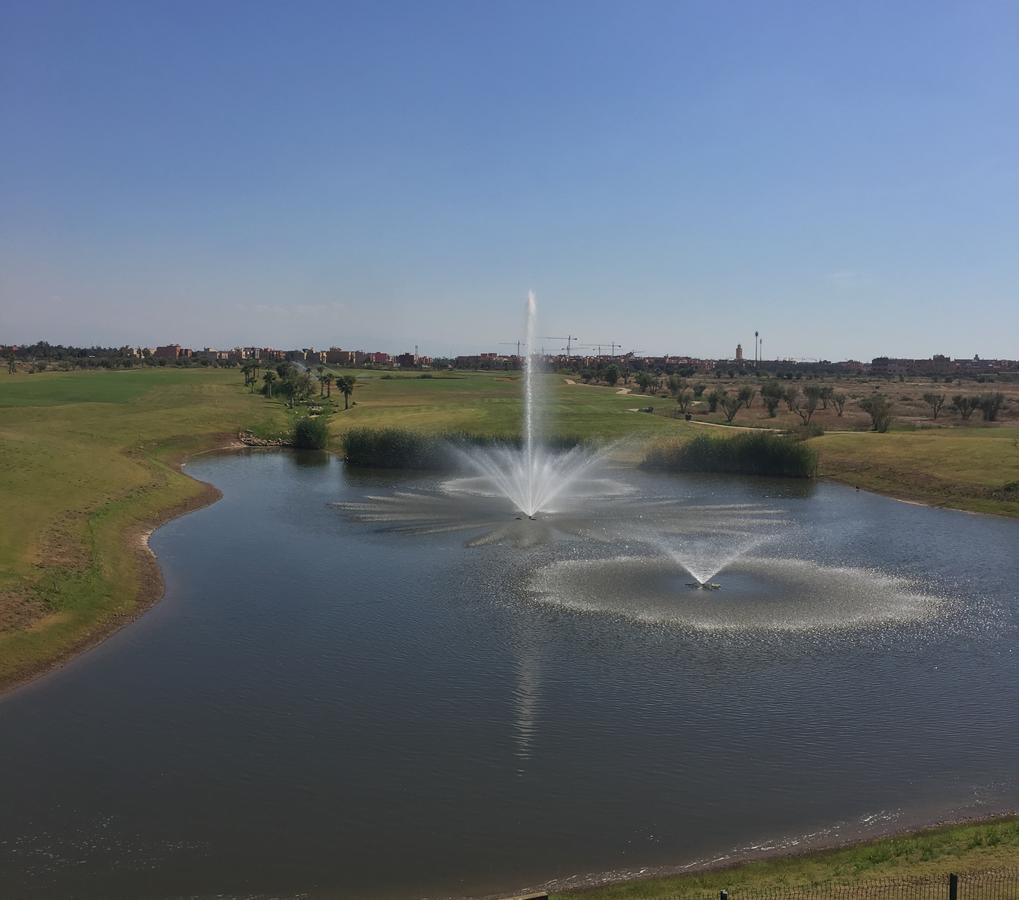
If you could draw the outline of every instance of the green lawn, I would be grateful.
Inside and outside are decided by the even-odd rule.
[[[723,889],[732,892],[736,899],[742,891],[807,889],[830,884],[851,884],[862,886],[869,880],[911,878],[1019,867],[1019,820],[1011,818],[986,823],[943,827],[837,849],[756,861],[724,869],[629,881],[594,889],[551,895],[565,900],[715,900]]]
[[[334,417],[331,427],[336,435],[349,428],[397,425],[427,432],[458,430],[497,435],[519,434],[522,415],[522,383],[519,373],[495,374],[484,373],[436,374],[431,378],[395,374],[390,378],[361,371],[333,370],[340,374],[355,375],[358,380],[353,396],[358,405]],[[611,388],[567,384],[560,376],[544,375],[539,378],[541,404],[549,433],[587,437],[617,438],[627,436],[671,435],[686,429],[682,421],[632,412],[634,408],[647,404],[649,399],[618,394]]]
[[[828,434],[813,441],[820,451],[822,474],[871,490],[907,499],[974,511],[1019,516],[1019,489],[1003,491],[1006,485],[1019,482],[1019,427],[1011,426],[989,428],[977,426],[939,430],[878,433]]]

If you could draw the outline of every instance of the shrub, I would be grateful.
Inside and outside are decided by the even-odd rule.
[[[886,432],[891,422],[892,414],[892,403],[888,398],[880,394],[876,394],[860,401],[859,405],[871,417],[872,429],[877,432]]]
[[[1000,411],[1005,404],[1006,399],[1003,393],[997,392],[983,394],[979,396],[978,406],[982,413],[984,421],[995,421]]]
[[[951,408],[959,414],[962,421],[968,421],[975,410],[979,408],[980,402],[978,397],[958,394],[953,396],[952,401]]]
[[[455,468],[457,464],[455,449],[482,446],[510,445],[518,447],[523,444],[520,437],[501,438],[464,432],[450,432],[430,435],[399,428],[372,429],[360,428],[348,431],[344,437],[344,457],[349,464],[363,467],[447,471]],[[543,446],[558,450],[571,449],[582,442],[578,437],[563,436],[544,441]]]
[[[817,473],[817,452],[801,441],[763,431],[719,438],[701,435],[684,444],[659,445],[649,451],[643,463],[644,467],[686,472],[701,472],[809,478]]]
[[[293,443],[295,447],[302,449],[325,449],[328,443],[328,430],[325,420],[320,417],[313,418],[309,417],[303,417],[296,422],[293,432]]]
[[[824,429],[819,423],[812,422],[801,425],[790,431],[790,436],[799,441],[821,436],[825,433]]]

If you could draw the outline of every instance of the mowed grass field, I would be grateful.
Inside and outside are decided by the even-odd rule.
[[[714,900],[723,889],[738,897],[741,892],[803,890],[798,896],[810,896],[810,889],[822,886],[847,884],[862,889],[870,882],[930,877],[943,878],[947,897],[947,873],[952,872],[959,874],[1019,869],[1019,819],[1007,818],[995,821],[933,828],[898,837],[880,839],[836,849],[755,861],[731,867],[664,877],[633,880],[591,889],[551,895],[562,900]]]
[[[350,428],[398,426],[426,432],[463,431],[502,436],[519,435],[521,427],[523,379],[519,373],[436,373],[430,379],[411,374],[366,373],[362,370],[331,370],[338,374],[354,375],[358,380],[352,398],[357,405],[331,419],[331,432],[337,435]],[[609,388],[566,383],[566,379],[556,375],[543,375],[538,378],[545,430],[550,434],[607,439],[673,435],[686,430],[683,421],[631,412],[635,408],[648,405],[649,399],[623,394]]]
[[[1004,425],[999,427],[972,426],[929,431],[845,434],[827,434],[811,441],[820,450],[821,474],[870,490],[905,499],[966,510],[1019,517],[1019,426]]]

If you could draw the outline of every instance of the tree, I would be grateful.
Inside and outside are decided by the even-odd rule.
[[[693,400],[693,395],[692,391],[683,389],[677,392],[675,396],[679,411],[684,414],[687,414],[690,410]]]
[[[776,414],[777,408],[784,395],[784,389],[777,380],[772,379],[765,382],[761,389],[762,400],[768,412],[769,417],[775,418]]]
[[[978,406],[982,413],[983,420],[989,422],[996,421],[999,412],[1005,404],[1006,399],[1003,393],[998,392],[979,395]]]
[[[791,409],[800,417],[803,424],[808,425],[817,408],[819,400],[819,392],[815,386],[809,385],[804,389],[804,396],[798,396],[794,399]]]
[[[799,390],[797,386],[793,385],[789,385],[783,392],[783,398],[790,412],[794,411],[794,407],[798,400],[799,396]]]
[[[892,419],[892,402],[882,394],[876,394],[870,397],[859,401],[859,405],[870,416],[873,430],[882,433],[887,431]]]
[[[341,376],[336,379],[337,389],[343,394],[345,403],[345,410],[349,408],[349,401],[354,389],[356,378],[353,376]]]
[[[604,371],[604,378],[610,386],[615,386],[619,380],[620,374],[618,366],[614,364],[610,364]]]
[[[922,395],[922,399],[929,407],[931,411],[931,418],[936,421],[946,401],[946,395],[929,392]]]
[[[743,405],[750,409],[753,399],[757,392],[755,387],[750,385],[746,385],[739,388],[737,395],[741,405]]]
[[[974,411],[978,410],[980,403],[979,398],[974,396],[958,395],[953,395],[951,407],[959,414],[962,421],[968,421]]]
[[[840,417],[843,415],[845,405],[848,399],[846,393],[836,392],[832,394],[831,400],[837,412],[837,416]]]
[[[707,386],[706,384],[698,382],[693,385],[693,391],[695,399],[701,399]]]
[[[709,413],[713,413],[717,411],[718,405],[723,394],[718,389],[714,389],[705,396],[708,403],[708,409]]]
[[[636,379],[635,379],[642,393],[646,393],[648,389],[651,385],[654,379],[646,371],[642,371],[637,374]]]
[[[17,373],[17,362],[16,357],[12,354],[8,359],[8,370],[9,374],[13,375]]]
[[[819,397],[822,404],[822,408],[826,410],[828,407],[829,402],[833,400],[834,388],[828,385],[824,385],[819,388]]]
[[[323,378],[326,389],[326,394],[327,398],[331,398],[331,388],[335,380],[335,376],[331,373],[326,373]]]
[[[273,370],[269,370],[264,373],[263,379],[265,383],[267,395],[270,399],[272,396],[272,384],[277,378],[277,374]]]
[[[731,395],[726,391],[721,393],[718,401],[721,406],[727,422],[731,423],[736,415],[743,405],[743,401],[739,395]]]
[[[244,384],[250,388],[251,392],[254,392],[255,376],[255,371],[257,364],[251,360],[246,360],[242,365],[242,371],[244,378]]]

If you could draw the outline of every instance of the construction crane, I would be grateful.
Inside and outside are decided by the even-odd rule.
[[[566,344],[565,349],[568,358],[570,356],[573,343],[580,340],[577,336],[569,335],[567,336],[541,336],[540,340],[561,340],[566,341]]]
[[[516,355],[518,359],[521,358],[521,347],[524,342],[520,340],[514,341],[503,341],[497,342],[501,345],[516,345]]]

